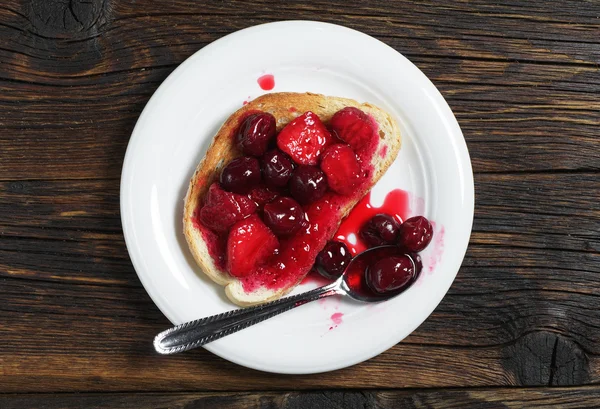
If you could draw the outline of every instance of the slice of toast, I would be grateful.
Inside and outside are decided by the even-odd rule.
[[[400,132],[395,120],[385,111],[368,103],[360,103],[354,100],[308,93],[270,93],[262,96],[252,101],[235,112],[227,119],[215,136],[203,160],[199,163],[191,180],[185,200],[183,221],[184,233],[190,249],[195,259],[205,274],[218,284],[225,286],[226,294],[231,301],[240,306],[247,306],[259,304],[274,300],[290,292],[304,277],[308,272],[299,277],[297,283],[275,290],[260,288],[251,292],[246,292],[241,282],[218,267],[211,256],[207,244],[201,232],[195,225],[194,214],[212,183],[217,180],[221,169],[233,159],[241,155],[234,142],[234,134],[240,123],[249,111],[263,111],[271,114],[277,119],[277,132],[298,116],[307,111],[313,111],[326,125],[337,111],[347,106],[357,107],[370,116],[378,125],[379,143],[371,160],[374,170],[371,182],[342,209],[342,216],[338,223],[343,219],[380,178],[394,161],[401,146]]]

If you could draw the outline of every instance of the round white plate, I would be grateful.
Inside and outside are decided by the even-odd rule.
[[[462,133],[449,107],[437,89],[416,66],[389,46],[367,35],[341,26],[307,21],[289,21],[256,26],[231,34],[205,47],[189,58],[168,77],[148,102],[135,127],[126,154],[121,179],[121,216],[126,243],[137,274],[155,303],[174,325],[235,308],[226,298],[222,289],[206,278],[191,257],[182,233],[182,210],[189,179],[217,130],[227,117],[248,100],[265,93],[256,81],[264,74],[272,74],[276,80],[273,92],[289,91],[321,93],[375,103],[390,112],[398,121],[403,137],[402,148],[396,161],[373,190],[372,201],[376,206],[391,189],[400,188],[410,193],[411,215],[423,214],[436,223],[434,240],[423,254],[424,271],[417,283],[403,294],[385,303],[367,305],[337,298],[309,304],[207,345],[206,349],[230,361],[259,370],[283,373],[315,373],[346,367],[373,357],[402,340],[426,319],[442,299],[456,276],[466,250],[472,226],[474,196],[471,163]],[[312,288],[315,284],[302,284],[294,293]]]

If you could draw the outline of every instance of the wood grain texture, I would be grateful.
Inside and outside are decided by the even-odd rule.
[[[5,0],[0,6],[0,333],[0,393],[79,392],[125,392],[121,394],[0,395],[0,407],[237,407],[416,407],[514,408],[519,407],[599,407],[599,387],[600,377],[600,102],[600,1],[384,1],[237,1]],[[358,366],[326,374],[282,377],[241,368],[202,350],[168,358],[155,356],[148,340],[168,324],[143,289],[131,265],[123,239],[119,211],[119,177],[127,143],[140,112],[160,83],[188,56],[219,37],[244,27],[282,19],[315,19],[350,26],[382,40],[411,59],[440,89],[459,121],[470,150],[476,185],[476,213],[469,250],[453,287],[431,317],[406,340],[385,353]],[[451,389],[377,391],[372,388],[407,388],[455,388]],[[188,391],[248,391],[236,393],[192,393]],[[332,392],[333,387],[351,391]]]
[[[168,324],[144,291],[131,267],[119,228],[117,182],[110,180],[17,181],[0,183],[0,223],[2,231],[0,267],[3,320],[14,330],[5,335],[6,347],[0,352],[6,372],[0,378],[5,391],[134,390],[191,390],[195,389],[228,390],[345,387],[405,387],[529,385],[578,385],[600,381],[600,315],[600,282],[599,203],[594,200],[600,181],[596,174],[542,174],[519,175],[485,174],[476,175],[477,207],[471,246],[455,284],[433,315],[408,339],[381,356],[351,369],[307,377],[281,377],[245,370],[202,351],[166,358],[154,355],[148,340]],[[166,384],[154,369],[159,366],[175,377]],[[581,222],[577,232],[573,232],[572,218]]]
[[[544,1],[521,3],[454,2],[451,6],[440,6],[433,2],[419,2],[409,7],[404,2],[370,1],[350,8],[342,2],[291,2],[273,7],[273,2],[203,2],[202,6],[188,1],[158,2],[90,1],[70,10],[68,0],[53,2],[8,0],[0,10],[0,60],[3,66],[0,75],[0,151],[11,154],[12,161],[0,161],[0,179],[117,178],[127,141],[142,107],[164,78],[186,57],[226,33],[255,24],[281,19],[314,18],[355,27],[384,41],[412,59],[438,85],[456,112],[471,150],[476,171],[534,171],[556,169],[598,169],[598,151],[594,147],[600,104],[597,97],[599,84],[598,2],[563,2],[553,9]],[[556,133],[557,123],[565,130]],[[528,143],[513,143],[524,138]]]
[[[268,393],[183,393],[161,394],[157,393],[133,394],[69,394],[51,395],[43,394],[0,397],[0,404],[3,409],[41,408],[48,409],[65,409],[86,407],[118,409],[135,407],[141,409],[161,408],[180,409],[228,409],[232,408],[263,409],[279,408],[284,409],[329,409],[333,408],[356,409],[419,409],[423,408],[434,409],[513,409],[528,408],[553,409],[558,408],[567,409],[591,408],[600,406],[600,387],[587,387],[543,389],[538,388],[474,389],[383,391],[302,392]]]

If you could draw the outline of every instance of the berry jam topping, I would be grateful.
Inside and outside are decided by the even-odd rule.
[[[250,115],[246,117],[239,127],[236,136],[236,142],[239,148],[244,154],[254,156],[262,156],[266,151],[270,141],[275,136],[276,130],[276,121],[273,115],[263,112]]]
[[[259,186],[252,189],[249,194],[249,198],[253,200],[260,209],[262,209],[264,205],[272,201],[280,195],[278,193],[264,186]]]
[[[411,282],[415,276],[415,267],[411,258],[408,255],[387,256],[369,266],[366,272],[366,279],[367,283],[372,290],[377,293],[385,293],[399,290]]]
[[[359,234],[362,240],[366,242],[370,246],[378,246],[386,244],[394,244],[397,239],[400,227],[400,223],[390,215],[381,213],[368,220],[361,228]]]
[[[261,288],[278,289],[298,283],[310,270],[318,256],[320,273],[330,278],[339,276],[349,264],[354,247],[334,242],[326,244],[336,231],[342,212],[352,198],[346,196],[362,193],[363,183],[372,177],[374,169],[371,162],[379,142],[375,125],[370,117],[358,110],[351,110],[332,122],[332,128],[341,139],[331,133],[314,113],[306,112],[292,121],[275,137],[275,119],[267,113],[250,113],[242,122],[234,135],[234,142],[246,156],[235,159],[225,166],[220,175],[220,183],[215,183],[210,187],[203,206],[196,211],[193,217],[194,225],[201,230],[209,252],[218,267],[239,279],[245,291],[250,292]],[[384,209],[371,208],[356,225],[355,232],[370,217]],[[395,253],[380,254],[372,263],[390,255],[402,254],[403,249],[394,245]],[[365,264],[359,278],[364,288],[372,292],[366,284]],[[372,134],[367,136],[367,127]]]
[[[335,241],[330,241],[321,252],[317,255],[316,263],[319,273],[325,277],[331,279],[336,279],[342,274],[352,259],[352,256],[345,244]]]
[[[327,148],[323,155],[320,167],[326,173],[328,186],[337,193],[344,195],[349,195],[355,192],[357,188],[363,180],[361,177],[361,168],[355,153],[349,145],[345,144],[335,144]]]
[[[272,90],[275,86],[275,80],[273,75],[271,74],[265,74],[257,79],[257,82],[261,89],[266,90]]]
[[[249,292],[262,287],[276,289],[297,283],[311,268],[319,251],[325,246],[327,239],[333,235],[341,216],[337,198],[327,195],[319,201],[304,207],[306,224],[294,234],[285,238],[281,238],[281,247],[278,253],[265,264],[257,269],[255,273],[241,279],[244,290]]]
[[[257,210],[256,204],[246,196],[225,191],[220,187],[218,183],[213,183],[210,187],[206,196],[204,206],[200,209],[199,216],[200,221],[206,226],[216,232],[225,232],[231,228],[235,223],[249,216]]]
[[[299,204],[294,200],[288,197],[281,197],[264,205],[263,215],[265,223],[277,236],[288,236],[296,232],[302,227],[304,219],[304,212]]]
[[[241,194],[245,194],[260,183],[261,179],[261,173],[259,161],[256,158],[245,156],[233,160],[227,165],[223,169],[220,176],[220,182],[224,189],[228,191]]]
[[[243,277],[251,274],[256,271],[257,267],[265,263],[268,259],[274,255],[279,246],[279,242],[273,233],[260,219],[257,215],[253,215],[235,224],[230,231],[227,242],[227,268],[230,274],[237,277]]]
[[[262,169],[265,182],[268,186],[277,188],[286,186],[291,177],[294,170],[294,164],[291,158],[283,152],[277,149],[267,152],[262,159]]]
[[[330,144],[332,140],[332,136],[316,114],[309,111],[295,119],[283,128],[277,137],[277,144],[280,149],[288,154],[296,163],[304,165],[316,165],[326,146]]]
[[[332,278],[326,278],[320,274],[315,266],[313,266],[305,277],[301,282],[301,284],[306,284],[311,283],[315,285],[315,287],[319,287],[327,285],[332,282]]]
[[[199,223],[198,227],[202,238],[206,244],[208,253],[210,254],[216,267],[223,271],[226,271],[226,256],[227,234],[220,234]]]
[[[342,140],[347,143],[356,151],[367,147],[371,142],[374,137],[376,137],[371,119],[364,112],[357,108],[353,107],[346,107],[335,113],[331,119],[330,126],[334,133]]]
[[[424,216],[417,216],[407,219],[400,227],[398,245],[403,249],[409,252],[419,252],[426,248],[432,239],[433,231],[431,223]]]
[[[325,193],[327,189],[327,182],[324,174],[318,167],[312,166],[299,166],[294,172],[290,180],[289,185],[290,192],[297,201],[302,204],[306,204],[314,202],[322,197]]]

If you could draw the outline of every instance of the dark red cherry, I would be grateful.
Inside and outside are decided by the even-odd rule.
[[[340,277],[352,259],[352,255],[345,244],[337,241],[330,241],[318,255],[316,259],[316,266],[320,274],[329,279],[335,279]]]
[[[264,112],[248,115],[240,125],[236,134],[236,142],[240,150],[247,155],[258,156],[262,156],[266,151],[270,141],[275,136],[276,130],[276,121],[273,115]]]
[[[423,268],[422,259],[419,253],[409,253],[408,255],[410,256],[413,261],[415,265],[415,277],[419,276]]]
[[[409,255],[386,256],[367,268],[366,275],[366,280],[369,287],[375,292],[381,294],[394,291],[399,290],[411,282],[415,276],[415,266]]]
[[[419,252],[426,248],[432,239],[433,233],[433,229],[431,224],[424,216],[417,216],[408,219],[400,226],[398,240],[398,245],[403,249],[409,252]]]
[[[294,169],[294,164],[291,158],[286,154],[278,149],[274,149],[265,154],[262,159],[262,169],[265,182],[268,186],[278,188],[286,186],[292,176]]]
[[[223,188],[228,191],[241,194],[246,194],[260,183],[261,179],[261,173],[259,161],[256,158],[245,156],[233,160],[227,165],[223,169],[220,176],[220,182]]]
[[[280,197],[266,204],[265,203],[263,212],[265,224],[278,236],[285,236],[290,235],[298,231],[303,224],[304,212],[299,204],[294,200],[288,197]]]
[[[361,228],[359,234],[362,239],[370,246],[378,246],[388,244],[394,244],[397,239],[400,226],[400,223],[390,215],[381,213],[376,215],[367,221]]]
[[[314,166],[300,165],[294,172],[289,183],[289,188],[292,195],[300,204],[307,204],[313,202],[321,198],[325,193],[328,188],[325,175],[322,170]]]

